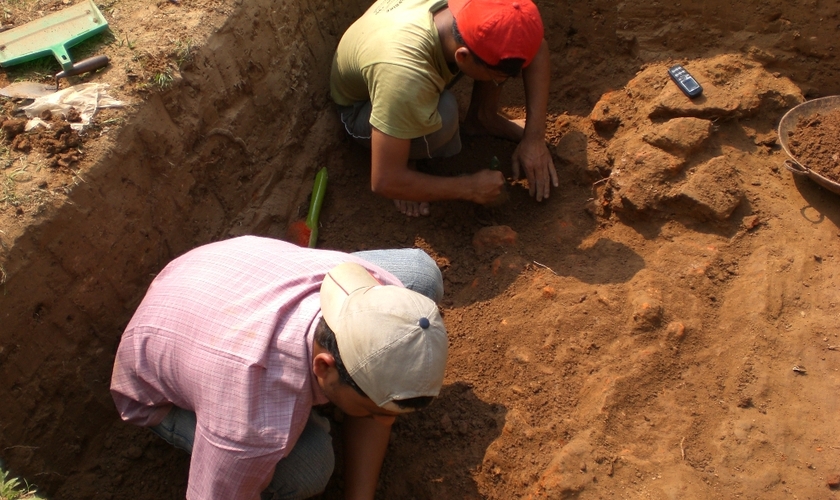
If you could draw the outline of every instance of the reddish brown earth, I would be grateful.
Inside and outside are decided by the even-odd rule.
[[[345,250],[413,246],[429,251],[443,271],[447,291],[442,307],[452,342],[443,394],[430,408],[396,422],[377,498],[838,498],[840,353],[838,297],[840,196],[786,170],[776,131],[780,116],[807,98],[840,94],[836,42],[840,24],[836,5],[810,0],[794,4],[780,0],[683,4],[633,1],[539,2],[553,59],[547,137],[562,183],[542,204],[529,198],[523,182],[510,179],[509,202],[489,209],[463,202],[434,203],[429,218],[407,219],[369,191],[369,155],[345,139],[328,97],[327,75],[336,40],[367,2],[183,0],[179,3],[118,0],[101,5],[112,31],[73,57],[107,52],[110,68],[81,80],[106,82],[128,108],[100,113],[67,165],[52,164],[53,155],[36,144],[27,153],[3,141],[0,236],[0,456],[13,473],[36,483],[51,499],[183,498],[189,459],[145,431],[120,422],[107,391],[118,338],[154,274],[175,256],[206,242],[243,234],[284,237],[291,222],[302,219],[315,171],[325,165],[330,174],[318,246]],[[490,138],[465,138],[462,155],[427,166],[435,172],[452,176],[488,166],[495,155],[509,175],[513,144]],[[690,101],[668,79],[666,67],[683,63],[704,87],[704,96]],[[22,23],[63,3],[10,3],[6,23]],[[521,81],[510,81],[505,91],[505,111],[512,117],[524,116]],[[32,69],[10,68],[0,73],[0,85],[32,75]],[[341,462],[324,498],[341,497]],[[455,87],[465,110],[470,81]],[[163,73],[172,78],[165,90],[155,83]],[[14,115],[15,103],[5,103],[6,119]],[[329,412],[340,428],[341,414]]]
[[[803,165],[834,182],[840,182],[840,109],[822,113],[817,113],[810,117],[800,119],[796,128],[790,136],[790,144],[791,152],[798,161]]]

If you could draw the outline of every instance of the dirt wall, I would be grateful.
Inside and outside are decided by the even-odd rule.
[[[13,240],[4,242],[2,261],[5,277],[0,298],[0,400],[4,400],[0,442],[6,464],[59,498],[101,498],[86,492],[94,486],[75,480],[81,457],[91,457],[91,449],[101,449],[103,430],[113,422],[114,410],[108,394],[109,364],[122,330],[155,273],[172,258],[201,243],[248,232],[281,236],[309,192],[313,170],[331,157],[328,153],[340,137],[327,105],[326,80],[336,36],[360,8],[344,1],[342,11],[329,3],[261,2],[239,6],[197,51],[172,88],[135,105],[126,124],[113,139],[98,142],[102,155],[81,174],[63,204],[53,208]]]

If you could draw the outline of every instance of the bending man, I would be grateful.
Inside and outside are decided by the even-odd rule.
[[[416,249],[371,251],[352,254],[303,248],[274,239],[242,237],[198,247],[173,261],[158,274],[124,332],[116,356],[111,385],[112,396],[123,420],[149,428],[171,443],[191,454],[187,498],[224,500],[308,498],[324,489],[335,465],[328,421],[312,408],[330,401],[345,413],[345,482],[347,498],[372,498],[395,416],[429,405],[442,386],[448,346],[446,332],[436,304],[443,292],[440,272],[431,257]]]
[[[400,212],[413,216],[429,214],[429,201],[463,199],[482,204],[497,200],[505,181],[500,171],[485,170],[463,177],[437,177],[418,172],[413,168],[412,159],[453,156],[460,151],[458,106],[453,94],[446,89],[460,72],[476,81],[463,127],[468,134],[489,134],[519,143],[512,157],[513,173],[518,178],[523,170],[531,193],[539,201],[549,196],[551,186],[558,186],[556,170],[544,139],[550,72],[549,53],[539,12],[531,0],[440,0],[379,0],[343,34],[332,64],[331,94],[339,109],[345,128],[352,137],[371,148],[371,186],[373,191],[394,200]],[[508,78],[521,75],[524,79],[527,115],[525,122],[509,120],[498,113],[502,85]]]

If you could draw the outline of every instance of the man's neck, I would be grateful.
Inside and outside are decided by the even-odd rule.
[[[433,14],[433,19],[441,44],[445,60],[451,64],[455,63],[455,51],[458,47],[456,42],[452,33],[452,25],[454,18],[448,7],[444,7]]]

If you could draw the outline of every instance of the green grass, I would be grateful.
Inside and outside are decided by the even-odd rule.
[[[103,46],[109,46],[115,44],[119,44],[119,41],[111,30],[106,30],[100,33],[82,41],[69,49],[69,53],[74,63],[81,60],[101,54]]]
[[[6,176],[2,180],[0,183],[0,202],[4,205],[20,206],[21,202],[17,195],[15,184],[13,180]]]
[[[118,40],[117,45],[118,47],[122,47],[124,46],[133,51],[135,48],[135,42],[131,41],[127,36],[123,38]]]
[[[52,78],[54,74],[61,70],[61,67],[53,56],[48,56],[11,66],[6,69],[7,74],[10,81],[41,81]]]
[[[175,44],[175,54],[176,64],[179,69],[182,69],[193,61],[194,45],[192,39],[187,39],[185,40],[178,40]]]
[[[0,466],[0,500],[43,500],[43,497],[39,496],[32,485],[25,481],[21,485],[21,479],[14,477],[9,477],[9,472]]]
[[[153,76],[153,82],[159,89],[164,90],[171,86],[174,80],[173,75],[171,69],[167,68],[165,71],[158,73]]]
[[[11,150],[2,143],[6,140],[5,134],[0,130],[0,169],[4,170],[10,167],[14,161]],[[2,115],[0,115],[0,120],[3,120]]]

